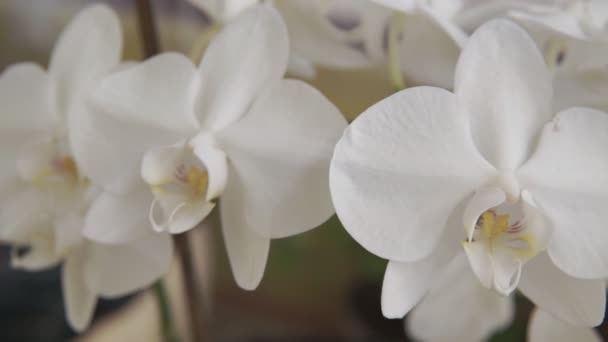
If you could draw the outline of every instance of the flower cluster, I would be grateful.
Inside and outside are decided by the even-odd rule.
[[[608,271],[608,152],[608,115],[600,110],[608,107],[608,1],[510,0],[329,0],[223,1],[191,0],[221,26],[198,61],[174,52],[161,53],[139,63],[122,61],[122,30],[117,16],[108,6],[97,4],[84,9],[68,25],[57,42],[46,70],[32,62],[9,66],[0,77],[0,240],[12,244],[11,265],[33,271],[61,265],[66,317],[73,328],[82,332],[89,324],[98,297],[111,298],[146,288],[167,273],[173,256],[172,235],[189,232],[217,210],[229,260],[236,283],[247,291],[255,289],[263,277],[271,240],[299,234],[321,225],[335,212],[349,234],[371,253],[389,260],[382,287],[382,313],[389,318],[408,317],[407,330],[422,341],[480,341],[513,321],[514,293],[517,289],[537,306],[527,334],[530,341],[599,341],[592,328],[604,320]],[[303,81],[283,78],[287,72],[306,79],[315,77],[315,67],[354,69],[387,64],[396,87],[420,85],[399,91],[368,108],[349,126],[340,112],[323,94]]]

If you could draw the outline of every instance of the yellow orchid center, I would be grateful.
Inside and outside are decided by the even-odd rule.
[[[480,217],[476,228],[483,234],[483,239],[488,241],[491,251],[494,251],[496,244],[500,244],[509,249],[518,256],[525,259],[530,258],[538,253],[537,244],[533,235],[525,230],[521,221],[516,221],[512,223],[510,215],[506,214],[498,214],[493,210],[486,210]]]
[[[153,192],[160,195],[170,192],[176,192],[184,194],[193,199],[195,199],[205,195],[208,187],[209,179],[208,172],[205,170],[193,165],[187,167],[182,163],[175,171],[174,175],[172,177],[151,186]]]
[[[196,167],[192,166],[188,169],[187,182],[191,189],[194,194],[198,196],[202,195],[206,192],[208,185],[209,178],[207,170],[206,172]]]

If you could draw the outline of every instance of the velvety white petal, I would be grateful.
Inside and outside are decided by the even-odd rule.
[[[608,212],[605,207],[608,200],[608,157],[605,150],[608,145],[608,114],[594,110],[583,108],[573,108],[560,113],[544,128],[535,155],[519,170],[519,177],[524,187],[528,190],[540,209],[550,222],[553,228],[553,234],[548,246],[548,253],[557,266],[570,275],[582,278],[599,278],[608,276],[608,251],[605,247],[608,243],[608,231],[605,226],[608,221]]]
[[[472,270],[484,287],[488,289],[492,289],[494,284],[494,276],[492,259],[488,243],[478,241],[473,242],[463,242],[463,246]]]
[[[289,46],[287,31],[284,22],[278,13],[271,6],[263,4],[247,10],[231,22],[219,33],[215,37],[207,49],[200,65],[198,75],[200,87],[198,91],[195,106],[195,111],[201,121],[202,127],[211,131],[219,130],[234,122],[244,115],[247,109],[256,97],[268,84],[279,79],[285,74],[288,62]]]
[[[300,81],[292,80],[282,80],[274,84],[258,98],[251,109],[244,118],[218,135],[218,143],[228,156],[230,163],[241,187],[232,189],[239,192],[240,201],[249,226],[260,235],[273,238],[284,237],[300,233],[320,225],[334,213],[328,182],[329,162],[335,145],[347,124],[340,112],[319,91]],[[228,183],[233,181],[228,177]]]
[[[537,309],[531,314],[530,321],[528,327],[528,341],[533,342],[570,342],[574,341],[581,342],[601,342],[602,340],[598,333],[593,329],[586,327],[571,325],[554,317],[543,310]]]
[[[525,11],[532,13],[545,14],[555,12],[557,3],[552,0],[537,0],[530,1],[526,0],[518,1],[469,1],[465,0],[465,6],[461,8],[457,13],[454,13],[453,20],[457,25],[469,32],[473,31],[484,23],[493,18],[505,17],[512,11],[520,12]],[[565,0],[561,2],[570,1]]]
[[[98,290],[100,295],[106,297],[112,297],[121,296],[148,287],[168,272],[173,256],[173,246],[171,236],[165,233],[157,233],[151,232],[147,235],[142,236],[138,239],[126,244],[114,245],[96,244],[92,245],[92,265],[99,276],[88,281],[97,281]]]
[[[113,194],[108,192],[104,192],[95,199],[88,211],[86,217],[83,234],[88,238],[96,242],[110,244],[117,244],[130,242],[148,234],[152,231],[149,220],[148,213],[150,204],[153,200],[153,196],[148,188],[143,187],[126,194]]]
[[[419,260],[430,254],[443,232],[448,217],[460,202],[495,175],[495,170],[483,159],[474,146],[469,129],[469,116],[453,94],[439,88],[419,87],[399,92],[376,104],[358,117],[347,129],[336,147],[330,170],[330,182],[332,197],[338,215],[349,233],[369,251],[384,258],[397,261],[412,261]]]
[[[192,62],[184,56],[176,53],[164,53],[136,65],[114,73],[103,79],[99,86],[95,91],[93,100],[94,104],[108,113],[128,121],[159,127],[185,134],[192,134],[198,129],[199,125],[193,110],[195,92],[197,91],[196,80],[196,69]]]
[[[141,172],[141,164],[145,152],[152,147],[170,144],[183,138],[179,134],[164,128],[127,121],[129,118],[118,118],[95,106],[90,106],[85,108],[79,107],[79,115],[72,116],[71,125],[69,130],[71,145],[71,150],[78,165],[79,171],[93,182],[114,193],[127,193],[142,185]]]
[[[455,229],[450,229],[456,234],[445,234],[442,240],[432,254],[421,261],[411,262],[405,262],[389,261],[385,273],[382,287],[381,302],[383,315],[388,318],[401,318],[409,312],[423,297],[426,293],[434,287],[438,277],[445,267],[459,251],[458,236],[460,232]]]
[[[62,281],[65,309],[68,322],[73,329],[80,332],[87,328],[92,318],[97,299],[96,290],[87,286],[89,285],[85,280],[85,268],[89,266],[88,260],[86,254],[83,250],[77,250],[69,255],[63,265],[62,272]]]
[[[55,104],[52,97],[52,83],[46,73],[39,66],[29,63],[22,63],[7,67],[0,77],[0,102],[2,106],[2,115],[0,115],[0,191],[5,193],[18,182],[16,164],[23,145],[30,142],[35,137],[53,129],[56,122]]]
[[[243,289],[250,290],[257,288],[263,276],[268,256],[270,244],[270,239],[257,234],[248,219],[245,204],[242,198],[242,185],[235,172],[231,170],[228,183],[225,192],[221,198],[220,211],[224,241],[226,245],[227,252],[232,271],[237,284]]]
[[[538,133],[542,127],[553,116],[550,111],[552,90],[550,78],[542,56],[535,44],[525,31],[513,23],[503,19],[497,19],[483,25],[471,36],[458,61],[455,78],[455,91],[471,113],[471,128],[476,145],[482,155],[498,169],[515,169],[529,157],[536,141]]]
[[[201,200],[190,202],[170,200],[173,206],[169,207],[165,202],[164,214],[157,211],[158,201],[164,201],[167,199],[163,198],[153,202],[149,210],[149,217],[154,229],[158,232],[168,231],[173,234],[180,234],[193,228],[205,219],[215,207],[215,203]]]
[[[423,341],[482,341],[487,339],[498,330],[503,329],[511,323],[514,313],[514,305],[513,298],[499,295],[494,291],[484,288],[471,272],[464,255],[460,254],[444,270],[432,289],[412,311],[406,321],[408,331],[416,338]]]
[[[574,278],[566,274],[556,267],[545,253],[541,253],[524,265],[523,272],[519,284],[519,290],[541,309],[550,313],[556,317],[571,324],[582,326],[595,326],[600,324],[604,317],[606,298],[604,280],[587,280]]]
[[[226,154],[222,151],[211,146],[203,145],[195,145],[193,149],[194,154],[202,161],[206,168],[208,173],[208,183],[206,195],[206,200],[211,201],[221,196],[226,186],[228,174],[228,166]]]
[[[462,6],[463,0],[445,0],[443,1],[436,1],[428,5],[424,5],[420,7],[421,13],[430,17],[451,39],[458,47],[464,47],[468,37],[466,33],[453,19],[453,15],[459,12]]]
[[[38,65],[31,63],[21,63],[7,67],[0,76],[0,102],[2,105],[2,114],[0,117],[0,131],[18,131],[22,132],[46,130],[51,129],[56,122],[56,113],[53,95],[53,82],[49,78],[48,74]]]
[[[449,89],[453,88],[454,82],[454,73],[460,50],[458,44],[434,21],[428,15],[417,14],[415,15],[406,15],[404,19],[403,32],[401,36],[399,56],[401,69],[408,83],[437,86]]]
[[[60,111],[65,112],[76,94],[80,93],[88,88],[118,65],[121,57],[122,35],[119,19],[111,8],[102,4],[95,4],[84,9],[76,16],[64,30],[56,44],[49,62],[49,73],[56,84],[57,99]]]

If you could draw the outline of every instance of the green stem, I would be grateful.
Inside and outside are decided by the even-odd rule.
[[[162,330],[165,342],[179,342],[179,339],[175,333],[172,317],[172,312],[169,297],[166,289],[161,279],[155,283],[153,287],[156,298],[158,302],[159,309],[161,317]]]
[[[388,61],[389,72],[389,76],[392,84],[396,91],[398,91],[406,88],[406,84],[403,77],[401,70],[399,51],[399,36],[403,29],[405,16],[401,13],[394,13],[389,25],[388,47],[389,63]]]

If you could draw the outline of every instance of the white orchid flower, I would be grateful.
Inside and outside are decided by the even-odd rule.
[[[258,5],[246,11],[225,27],[210,44],[198,68],[184,56],[172,53],[161,54],[139,65],[111,75],[102,82],[93,102],[99,113],[84,118],[78,129],[84,169],[107,189],[130,194],[134,200],[114,204],[139,217],[150,213],[150,221],[157,230],[179,233],[193,228],[207,216],[219,199],[223,232],[231,264],[237,283],[246,290],[255,288],[263,275],[271,239],[293,235],[318,226],[333,214],[327,176],[333,146],[346,126],[345,120],[334,106],[316,90],[300,81],[281,79],[286,71],[289,49],[286,28],[279,14],[269,5]],[[86,232],[93,239],[119,241],[127,240],[132,232],[114,229],[125,225],[99,211],[98,226]],[[101,217],[108,217],[115,224],[106,224]]]
[[[78,158],[73,155],[74,146],[70,135],[75,128],[74,124],[85,111],[83,103],[88,90],[103,76],[118,65],[120,59],[121,41],[120,22],[111,9],[102,5],[94,5],[79,13],[61,35],[51,57],[48,72],[33,63],[24,63],[11,66],[0,76],[1,139],[0,190],[0,239],[15,244],[11,260],[13,266],[29,270],[40,270],[62,263],[63,291],[68,321],[73,328],[80,331],[89,325],[98,296],[115,297],[143,288],[160,277],[168,268],[172,252],[169,236],[147,234],[137,241],[119,245],[106,245],[90,242],[82,236],[90,204],[98,206],[100,190],[81,169]]]
[[[471,267],[483,286],[507,295],[517,288],[542,309],[571,324],[590,326],[600,324],[604,315],[605,293],[602,278],[608,274],[608,234],[604,227],[608,197],[608,155],[603,151],[608,142],[608,117],[605,113],[586,108],[572,108],[551,116],[551,79],[540,53],[527,33],[509,21],[498,19],[484,25],[472,35],[462,53],[456,69],[454,93],[431,87],[411,88],[391,96],[368,109],[351,124],[336,147],[330,170],[330,186],[337,213],[349,233],[370,252],[390,260],[384,282],[400,278],[405,287],[393,300],[398,307],[388,317],[399,317],[408,312],[433,283],[436,273],[463,247]]]

